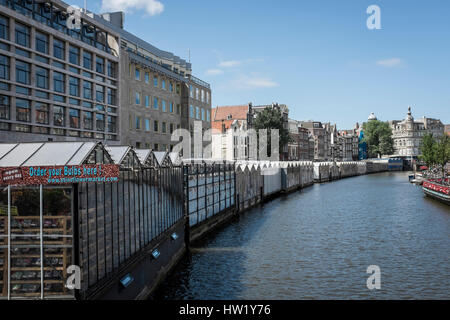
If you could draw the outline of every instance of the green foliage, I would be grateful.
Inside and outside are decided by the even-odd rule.
[[[271,142],[270,138],[272,129],[279,129],[279,147],[280,153],[283,148],[290,140],[289,132],[284,126],[283,117],[282,113],[279,109],[275,108],[265,108],[264,110],[258,113],[255,120],[253,124],[254,128],[257,132],[259,140],[259,130],[263,129],[267,129],[268,137],[268,147],[267,145],[269,155],[270,157],[271,147]]]
[[[445,171],[445,166],[450,160],[450,137],[445,134],[437,140],[436,141],[434,145],[434,150],[435,160],[436,164],[440,165],[442,170],[443,176]]]
[[[420,148],[421,155],[419,157],[420,160],[424,162],[429,167],[430,167],[436,164],[435,149],[436,140],[434,139],[432,134],[428,133],[426,134],[425,134],[422,141],[422,145]]]
[[[376,120],[370,121],[363,124],[364,137],[363,142],[367,142],[369,157],[376,157],[380,156],[384,154],[392,154],[394,150],[393,147],[392,130],[390,127],[388,122],[384,122]]]

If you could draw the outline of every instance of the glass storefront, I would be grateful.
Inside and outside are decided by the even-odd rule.
[[[72,263],[73,238],[72,221],[72,187],[47,187],[35,186],[33,187],[2,187],[0,194],[0,298],[56,298],[73,297],[73,291],[66,288],[67,274],[67,269]]]

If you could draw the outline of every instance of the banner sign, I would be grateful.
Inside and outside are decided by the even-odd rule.
[[[119,178],[119,165],[111,164],[94,164],[90,165],[62,166],[44,166],[22,167],[12,167],[0,168],[0,185],[54,185],[78,183],[103,182],[117,182]]]

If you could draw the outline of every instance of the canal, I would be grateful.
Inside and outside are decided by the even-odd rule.
[[[450,299],[450,207],[424,197],[420,188],[408,183],[407,173],[383,173],[346,179],[324,184],[316,184],[299,192],[283,196],[245,213],[225,227],[205,238],[202,242],[196,243],[155,295],[155,299],[420,299]],[[369,265],[378,265],[381,270],[381,290],[367,290],[366,282],[369,275],[365,271]]]

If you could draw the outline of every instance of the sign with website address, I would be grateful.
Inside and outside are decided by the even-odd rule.
[[[119,165],[111,164],[94,164],[90,165],[62,166],[41,166],[19,167],[0,168],[0,185],[56,185],[77,183],[108,182],[118,182],[119,176]]]

